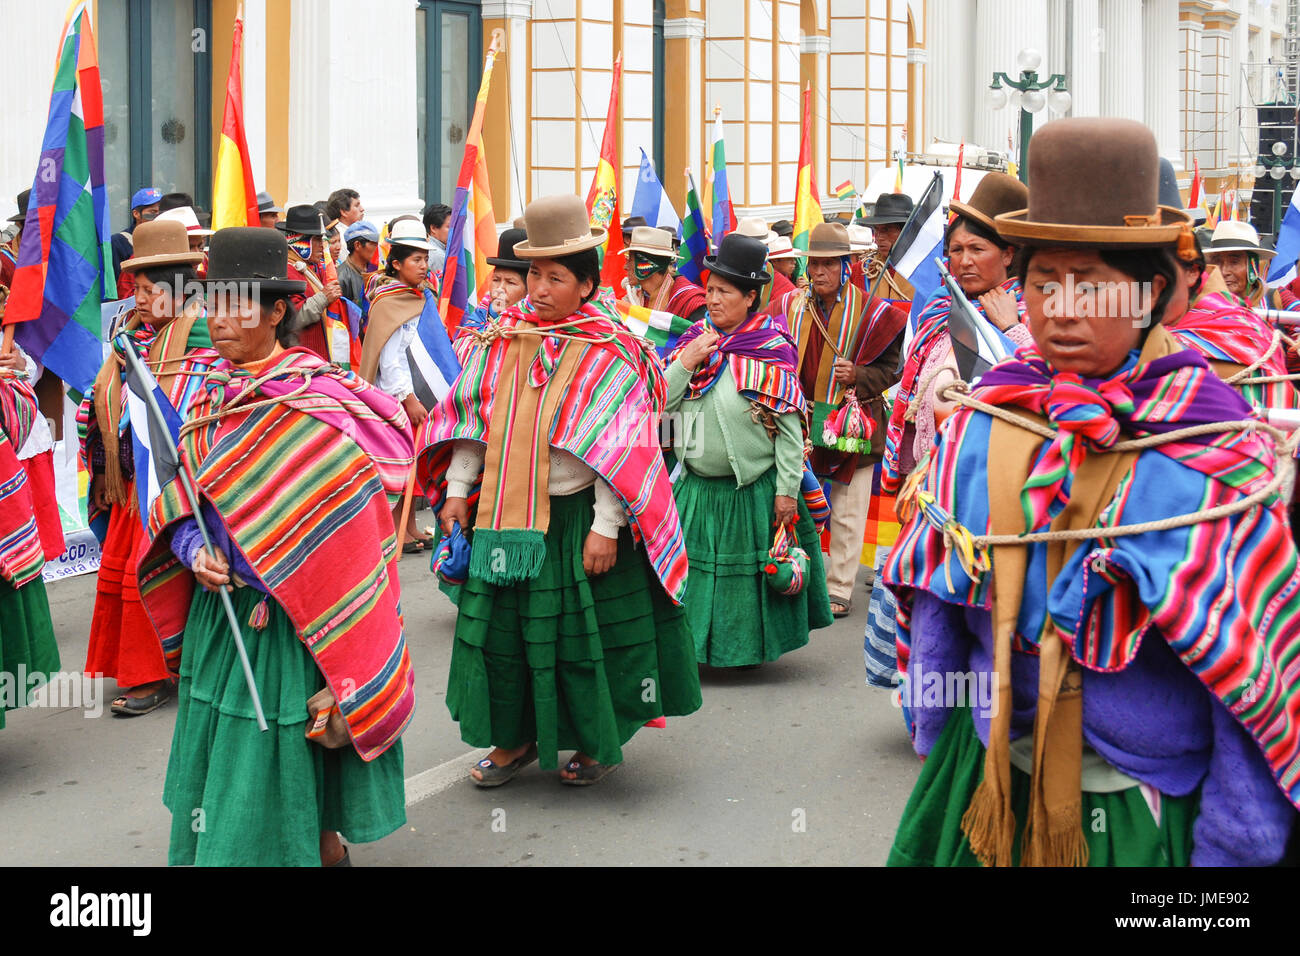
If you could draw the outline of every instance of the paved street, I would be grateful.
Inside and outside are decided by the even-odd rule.
[[[426,560],[412,556],[402,562],[404,603],[417,679],[417,712],[404,738],[409,824],[384,840],[353,849],[356,865],[773,864],[882,864],[918,768],[898,714],[885,693],[863,683],[862,632],[866,601],[861,587],[853,616],[814,634],[810,645],[756,671],[703,671],[703,708],[691,717],[670,719],[667,730],[644,729],[624,748],[627,759],[619,771],[588,790],[565,787],[535,764],[503,788],[483,791],[467,783],[466,772],[479,754],[461,741],[443,703],[455,609],[435,587]],[[160,801],[175,712],[172,703],[149,716],[127,720],[106,713],[115,689],[109,684],[102,716],[89,719],[82,708],[38,707],[9,713],[0,736],[0,863],[20,865],[163,865],[171,817]],[[84,662],[95,580],[93,575],[55,583],[48,590],[65,670]]]

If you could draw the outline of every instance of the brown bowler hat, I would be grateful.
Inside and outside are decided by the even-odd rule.
[[[851,255],[853,251],[851,239],[846,226],[839,222],[815,224],[809,235],[808,249],[800,255],[813,258],[833,258]]]
[[[1024,210],[1029,203],[1029,193],[1027,187],[1016,178],[1004,173],[990,172],[982,178],[966,202],[952,201],[949,208],[955,214],[977,221],[989,229],[996,231],[994,218],[1001,214]]]
[[[186,226],[180,221],[175,219],[167,220],[159,219],[154,221],[138,223],[133,233],[133,256],[121,263],[121,271],[129,272],[161,266],[176,265],[191,265],[202,262],[204,253],[190,251]]]
[[[515,255],[521,259],[559,258],[599,246],[606,240],[607,230],[591,225],[585,204],[579,197],[571,195],[555,195],[537,198],[526,208],[524,216],[527,239],[515,246]]]
[[[1191,221],[1183,211],[1158,205],[1159,159],[1154,134],[1144,125],[1133,120],[1089,117],[1054,120],[1035,133],[1029,142],[1029,178],[1032,186],[1027,209],[997,215],[994,222],[1000,235],[1010,242],[1085,248],[1140,248],[1175,244]]]

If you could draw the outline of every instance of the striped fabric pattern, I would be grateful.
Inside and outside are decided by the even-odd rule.
[[[183,436],[182,459],[193,473],[202,498],[215,509],[230,536],[273,597],[283,607],[339,702],[357,752],[370,761],[398,740],[414,709],[413,676],[403,628],[396,563],[398,552],[388,493],[401,489],[412,460],[410,425],[397,403],[350,374],[323,365],[316,355],[294,348],[276,364],[281,377],[260,390],[259,399],[301,387],[310,372],[310,385],[303,395],[204,424]],[[170,664],[176,666],[194,580],[170,552],[165,528],[191,514],[181,489],[173,481],[153,507],[149,525],[155,539],[139,570],[142,600],[163,637]],[[189,410],[191,419],[209,413],[250,379],[223,361]]]
[[[688,574],[684,540],[659,444],[658,425],[667,394],[661,366],[650,347],[591,303],[581,309],[581,335],[588,340],[572,381],[549,426],[548,444],[574,454],[595,470],[616,491],[628,511],[635,540],[643,541],[651,564],[667,594],[680,603]],[[417,442],[418,479],[436,512],[445,496],[445,472],[453,441],[464,439],[486,442],[507,340],[502,338],[465,356],[465,366],[451,393],[431,411]],[[529,376],[536,384],[559,355],[558,340],[551,338],[541,343]],[[532,312],[527,300],[500,317],[504,329],[528,322]],[[526,493],[526,489],[504,489],[508,493]],[[609,336],[610,342],[590,341]],[[569,348],[584,344],[569,341]],[[570,326],[565,334],[576,334]]]
[[[1017,626],[1016,649],[1033,651],[1050,618],[1083,666],[1102,673],[1124,671],[1153,629],[1257,741],[1279,785],[1293,803],[1300,807],[1300,574],[1286,521],[1285,502],[1276,497],[1266,505],[1216,522],[1087,542],[1078,548],[1049,588],[1045,544],[1030,545],[1025,594]],[[988,459],[991,418],[963,407],[951,416],[915,497],[924,506],[907,522],[885,568],[885,579],[898,596],[897,641],[900,669],[905,677],[909,654],[911,593],[920,588],[956,605],[990,608],[989,574],[972,581],[944,545],[944,529],[960,526],[977,535],[989,531]],[[1110,527],[1157,520],[1240,500],[1271,479],[1276,451],[1266,436],[1241,434],[1192,449],[1171,444],[1142,451],[1099,520]],[[1238,417],[1241,399],[1211,376],[1207,378],[1226,419]],[[1154,393],[1168,399],[1180,390],[1175,381]]]
[[[34,392],[29,383],[10,374],[0,374],[0,577],[16,590],[41,575],[44,558],[35,518],[26,472],[16,455],[31,432],[33,424],[39,412]]]

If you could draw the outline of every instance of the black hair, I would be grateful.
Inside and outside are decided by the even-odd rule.
[[[353,253],[361,242],[374,242],[374,240],[364,236],[357,236],[352,239],[347,241],[346,246],[349,255]]]
[[[427,254],[427,250],[395,243],[390,246],[384,270],[385,274],[391,277],[397,277],[395,265],[403,261],[410,256],[419,253]]]
[[[202,299],[203,293],[193,266],[186,264],[181,265],[161,265],[139,270],[137,275],[142,275],[155,285],[165,287],[172,297],[174,311],[178,315],[186,304],[188,296],[192,293],[198,298]]]
[[[427,233],[433,229],[441,227],[453,211],[450,207],[442,203],[435,202],[427,205],[423,211],[422,221]]]
[[[359,194],[355,189],[347,188],[336,189],[331,193],[325,203],[325,214],[328,222],[339,219],[343,211],[350,209],[354,201],[360,198]]]
[[[1138,283],[1149,284],[1157,275],[1164,278],[1165,286],[1152,305],[1149,318],[1142,329],[1140,341],[1144,341],[1152,328],[1161,323],[1165,312],[1175,292],[1175,283],[1181,280],[1179,263],[1172,247],[1159,246],[1150,248],[1126,249],[1113,249],[1103,248],[1095,249],[1105,265],[1125,274]],[[1027,245],[1021,249],[1012,266],[1023,287],[1026,283],[1029,264],[1035,253],[1049,247]]]
[[[582,299],[584,304],[592,300],[597,295],[601,281],[601,266],[599,254],[596,249],[589,249],[561,257],[557,257],[554,261],[562,265],[575,276],[580,284],[583,279],[590,279],[592,283],[592,291]]]
[[[261,295],[259,301],[263,315],[273,311],[276,301],[283,301],[285,305],[285,314],[275,328],[276,339],[282,347],[289,348],[297,344],[298,340],[297,332],[292,329],[297,312],[289,293],[281,291],[263,291]]]
[[[159,214],[166,212],[172,209],[180,208],[188,206],[193,208],[195,204],[193,197],[189,194],[180,192],[163,194],[158,203]]]
[[[958,214],[947,227],[944,237],[944,250],[946,255],[952,237],[958,228],[963,228],[974,236],[995,245],[998,249],[1003,250],[1014,248],[1014,245],[1001,238],[995,231],[979,221],[971,217]]]

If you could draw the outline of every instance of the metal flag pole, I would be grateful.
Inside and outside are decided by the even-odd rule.
[[[160,427],[159,431],[167,443],[168,449],[178,464],[178,477],[200,532],[208,554],[215,557],[216,552],[208,530],[203,520],[197,494],[190,477],[181,463],[179,452],[152,391],[148,390],[144,395],[151,415]],[[261,702],[236,615],[228,591],[223,587],[218,590],[231,631],[250,694],[259,730],[265,733],[268,729]],[[132,372],[142,381],[148,381],[143,374],[144,368],[132,342],[124,335],[119,335],[117,340],[123,347],[124,353]]]

